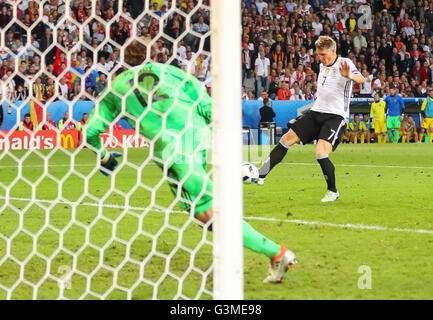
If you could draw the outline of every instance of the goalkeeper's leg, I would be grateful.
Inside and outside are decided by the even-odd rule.
[[[269,259],[271,259],[277,256],[281,253],[281,245],[277,244],[260,233],[253,228],[250,224],[243,220],[242,226],[243,238],[244,246],[247,248],[259,253],[265,254]],[[207,210],[198,214],[196,214],[196,218],[200,221],[205,224],[209,222],[213,215],[213,209],[211,208]],[[208,229],[212,230],[212,225],[210,225]]]
[[[269,272],[268,277],[263,281],[267,283],[275,283],[282,282],[287,271],[297,262],[295,254],[283,245],[278,245],[254,229],[251,225],[244,221],[243,221],[242,226],[243,240],[244,246],[256,252],[264,254],[270,259]],[[213,215],[213,210],[211,208],[195,216],[196,218],[203,223],[207,224],[211,219]],[[212,225],[210,225],[208,230],[212,230]]]
[[[387,129],[388,133],[389,141],[391,144],[394,140],[394,136],[392,130],[392,128],[389,128]]]
[[[199,163],[192,165],[185,163],[180,163],[172,166],[168,171],[169,182],[171,189],[175,196],[180,198],[178,205],[183,209],[192,212],[197,219],[203,223],[208,223],[213,216],[212,182],[206,171],[206,164]],[[281,246],[270,240],[252,228],[245,220],[242,225],[244,242],[245,247],[257,252],[264,254],[271,259],[280,254],[280,250]],[[183,183],[177,183],[174,181],[183,181]],[[209,225],[209,230],[212,230],[212,225]]]

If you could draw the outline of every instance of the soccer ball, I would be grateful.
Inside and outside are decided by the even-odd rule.
[[[255,165],[251,163],[247,162],[245,162],[242,164],[241,171],[242,175],[243,183],[248,184],[255,182],[259,177],[259,171]]]

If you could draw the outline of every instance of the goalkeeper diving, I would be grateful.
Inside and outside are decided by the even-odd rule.
[[[118,165],[117,157],[122,156],[118,153],[106,151],[101,145],[100,134],[105,132],[111,123],[125,116],[131,126],[137,129],[150,143],[149,149],[153,160],[163,171],[164,176],[181,208],[190,212],[202,225],[206,225],[212,230],[211,219],[213,215],[212,192],[212,182],[207,173],[207,153],[210,146],[211,129],[210,129],[212,101],[205,88],[198,79],[174,66],[156,63],[145,63],[148,49],[148,40],[135,40],[125,48],[124,61],[132,67],[118,75],[111,83],[111,87],[103,91],[85,126],[87,142],[100,158],[101,172],[109,176]],[[243,221],[242,229],[244,246],[256,252],[265,254],[270,260],[269,276],[263,281],[273,283],[282,282],[287,270],[297,262],[294,253],[282,245],[277,244],[256,231],[247,222]],[[150,47],[149,52],[154,58],[155,47]]]

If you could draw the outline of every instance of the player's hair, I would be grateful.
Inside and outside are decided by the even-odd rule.
[[[136,66],[141,64],[146,60],[147,56],[147,47],[150,41],[150,39],[146,39],[142,38],[141,40],[133,40],[126,48],[124,54],[124,60],[128,65],[132,66]],[[156,52],[154,46],[152,46],[151,49],[151,58],[153,58]]]
[[[315,43],[316,49],[320,50],[324,49],[331,50],[336,50],[337,45],[336,44],[336,43],[331,37],[327,36],[319,36],[318,41],[317,39]]]

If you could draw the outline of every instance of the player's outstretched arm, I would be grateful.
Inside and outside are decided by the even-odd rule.
[[[110,124],[117,116],[120,112],[120,108],[108,93],[99,103],[98,107],[94,108],[85,126],[86,130],[86,141],[96,152],[100,151],[101,165],[104,169],[99,170],[106,176],[110,175],[118,165],[116,158],[122,155],[116,152],[107,152],[102,146],[100,138],[100,134],[106,131]]]
[[[365,79],[363,75],[362,74],[358,72],[354,73],[351,71],[350,66],[347,62],[343,62],[340,68],[340,71],[341,75],[345,77],[354,81],[359,84],[363,84],[365,83]]]

